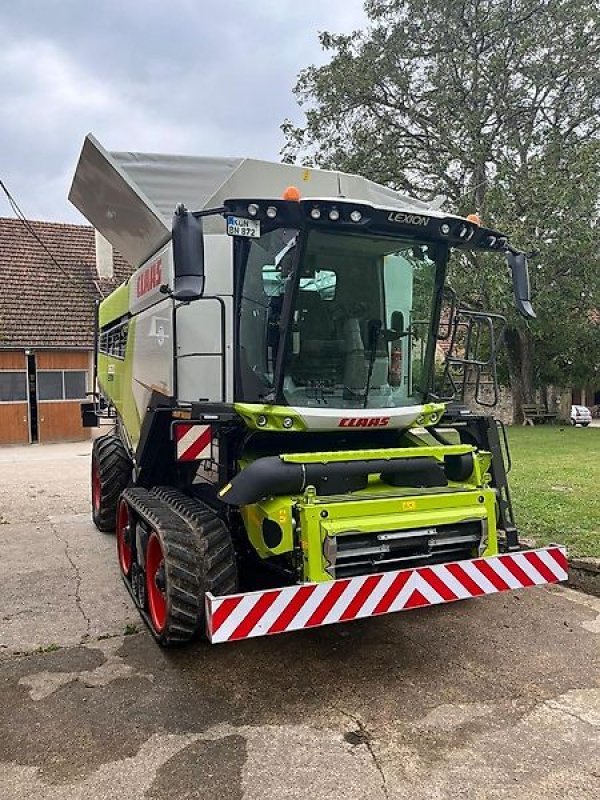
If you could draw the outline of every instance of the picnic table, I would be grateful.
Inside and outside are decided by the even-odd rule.
[[[538,423],[544,424],[548,422],[553,423],[558,417],[558,412],[550,412],[541,404],[524,404],[522,407],[524,418],[523,425],[534,425]]]

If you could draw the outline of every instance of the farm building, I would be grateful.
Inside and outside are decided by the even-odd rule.
[[[95,302],[128,276],[129,265],[89,226],[43,222],[30,222],[31,230],[19,219],[0,217],[0,445],[87,439],[89,432],[81,424],[79,403],[92,388]]]

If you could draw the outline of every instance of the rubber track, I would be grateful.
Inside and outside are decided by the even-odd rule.
[[[92,456],[97,461],[100,478],[101,492],[100,510],[97,514],[93,509],[92,516],[95,525],[101,532],[110,532],[115,530],[118,501],[121,494],[131,480],[132,464],[125,448],[120,438],[112,433],[94,440]]]
[[[167,621],[163,633],[157,633],[153,628],[147,615],[143,614],[157,640],[165,646],[187,642],[196,636],[203,622],[204,616],[204,600],[199,581],[199,562],[196,545],[197,535],[193,528],[158,497],[141,488],[131,488],[123,492],[123,497],[134,511],[159,535],[165,557],[166,588],[167,598]]]
[[[171,487],[154,487],[150,493],[164,502],[186,522],[191,525],[196,535],[195,542],[198,559],[200,589],[202,593],[209,592],[216,596],[235,593],[238,589],[238,580],[236,558],[231,535],[222,520],[202,502],[186,495]],[[202,622],[204,622],[204,609],[202,609]]]

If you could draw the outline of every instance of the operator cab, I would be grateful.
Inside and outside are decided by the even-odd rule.
[[[334,199],[279,200],[249,199],[227,201],[223,210],[228,232],[234,239],[234,260],[236,319],[236,402],[263,403],[307,409],[398,409],[425,404],[431,391],[445,277],[450,247],[503,252],[510,260],[517,299],[524,308],[528,302],[528,285],[521,273],[527,269],[524,256],[511,249],[502,233],[481,227],[478,220],[453,217],[431,210],[419,212],[377,207],[340,198]]]

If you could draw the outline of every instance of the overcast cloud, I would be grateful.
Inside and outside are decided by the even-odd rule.
[[[92,131],[107,149],[206,155],[249,156],[277,160],[283,141],[279,126],[285,117],[301,119],[292,92],[298,71],[309,64],[325,60],[316,35],[321,30],[346,32],[365,24],[361,0],[256,0],[250,4],[241,0],[102,0],[25,0],[19,3],[0,0],[0,174],[29,218],[62,221],[84,221],[66,199],[76,161],[86,132]],[[0,216],[12,215],[7,202],[0,196]]]

